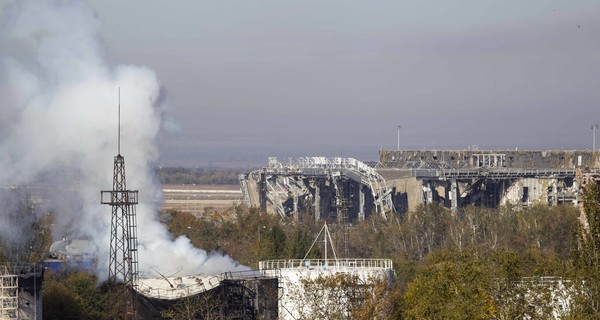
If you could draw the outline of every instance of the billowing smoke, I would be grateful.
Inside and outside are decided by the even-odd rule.
[[[153,174],[153,167],[158,157],[156,138],[161,126],[161,116],[164,100],[156,74],[147,67],[132,65],[111,65],[99,29],[100,21],[92,7],[82,1],[38,0],[25,0],[6,5],[0,17],[0,185],[4,187],[36,184],[42,178],[51,185],[49,192],[54,201],[56,215],[53,233],[59,237],[66,235],[91,239],[97,248],[99,275],[105,276],[107,267],[110,231],[110,207],[100,205],[100,190],[110,190],[112,186],[113,157],[117,154],[117,125],[118,88],[121,87],[121,153],[125,158],[125,163],[128,189],[139,189],[140,206],[137,206],[140,271],[183,269],[180,274],[208,273],[243,269],[227,256],[207,256],[205,251],[193,248],[188,239],[183,237],[174,240],[157,218],[157,204],[161,194]],[[25,232],[16,219],[0,219],[3,236],[10,235],[2,230]]]

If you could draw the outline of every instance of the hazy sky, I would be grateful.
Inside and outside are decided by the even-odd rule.
[[[167,127],[172,131],[163,133],[160,143],[162,163],[168,165],[265,165],[269,156],[319,155],[352,157],[374,161],[380,148],[396,149],[397,126],[401,125],[401,149],[462,149],[475,144],[480,148],[592,149],[592,123],[600,122],[600,1],[566,1],[562,0],[502,1],[463,0],[449,1],[404,0],[380,1],[238,1],[94,0],[109,53],[115,62],[145,65],[155,70],[168,95]]]

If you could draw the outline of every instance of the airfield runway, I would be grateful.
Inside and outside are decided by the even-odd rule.
[[[175,209],[187,211],[196,215],[200,215],[208,211],[224,211],[231,208],[236,205],[240,204],[242,195],[239,185],[163,185],[163,191],[165,200],[161,209]]]

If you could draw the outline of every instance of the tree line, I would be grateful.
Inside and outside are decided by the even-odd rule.
[[[364,221],[351,223],[349,237],[349,256],[353,258],[388,258],[393,260],[397,280],[393,286],[370,292],[381,292],[378,299],[369,299],[351,314],[354,319],[371,319],[374,313],[381,319],[513,319],[518,318],[547,319],[559,314],[564,319],[599,319],[600,287],[600,212],[598,187],[592,183],[585,191],[585,217],[588,222],[587,227],[581,227],[579,210],[571,206],[518,208],[509,206],[496,208],[468,207],[455,213],[437,204],[423,205],[408,214],[387,219],[374,215]],[[208,214],[198,218],[186,212],[174,211],[165,212],[167,224],[174,236],[187,235],[194,245],[209,251],[216,251],[228,254],[241,263],[256,268],[259,260],[303,258],[323,222],[315,222],[311,216],[301,214],[299,219],[284,219],[261,212],[255,208],[235,207],[231,219]],[[342,226],[332,223],[330,227],[337,248],[343,248]],[[322,252],[314,249],[310,258],[321,258]],[[561,303],[569,300],[563,312],[559,310]],[[556,298],[561,294],[569,297]]]
[[[171,167],[161,167],[156,169],[156,173],[158,178],[162,184],[185,184],[208,185],[226,185],[237,184],[239,183],[238,174],[245,172],[248,169],[236,168],[197,168]]]

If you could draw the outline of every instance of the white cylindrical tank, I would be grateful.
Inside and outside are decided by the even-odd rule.
[[[355,304],[359,304],[375,283],[379,281],[393,281],[393,270],[392,261],[388,259],[333,259],[327,260],[303,259],[293,259],[291,260],[271,260],[259,262],[259,270],[266,272],[271,272],[279,277],[280,288],[279,297],[279,319],[301,319],[309,316],[314,319],[316,312],[321,312],[324,317],[335,315],[348,317]]]

